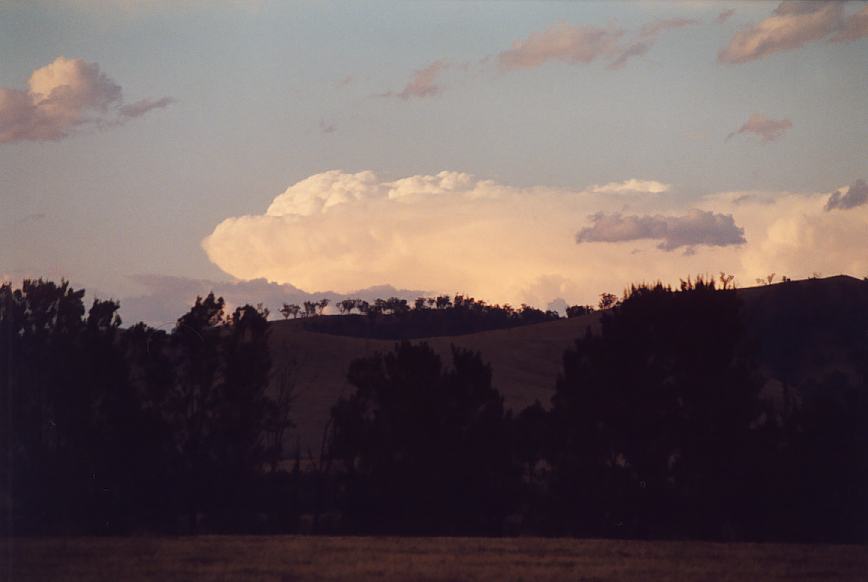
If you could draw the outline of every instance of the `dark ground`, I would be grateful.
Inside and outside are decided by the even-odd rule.
[[[0,574],[4,580],[156,580],[165,581],[198,579],[219,580],[381,580],[594,580],[678,581],[687,580],[849,580],[868,580],[868,550],[865,546],[622,541],[524,538],[414,538],[266,536],[260,537],[204,536],[187,538],[103,538],[5,539]]]

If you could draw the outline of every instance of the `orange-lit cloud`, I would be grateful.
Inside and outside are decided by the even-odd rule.
[[[386,181],[369,171],[354,173],[330,171],[300,181],[275,198],[266,213],[225,219],[203,242],[203,249],[216,265],[239,280],[265,279],[309,290],[329,289],[338,292],[387,283],[400,287],[450,293],[460,291],[497,302],[546,304],[559,296],[571,303],[590,303],[603,290],[618,291],[632,282],[662,279],[673,283],[689,274],[728,271],[746,283],[773,271],[794,277],[807,276],[814,272],[868,274],[868,259],[862,251],[868,220],[868,204],[840,214],[824,211],[829,194],[729,193],[699,199],[689,207],[682,206],[662,182],[657,194],[610,185],[570,189],[539,187],[516,188],[456,171]],[[630,219],[643,227],[628,237],[583,236],[582,244],[576,244],[577,232],[600,233],[596,213]],[[656,183],[636,180],[633,184]]]

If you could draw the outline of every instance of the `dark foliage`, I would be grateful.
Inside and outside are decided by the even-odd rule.
[[[558,313],[551,311],[545,312],[527,305],[516,308],[510,306],[491,305],[463,295],[457,295],[452,298],[445,296],[417,299],[411,308],[407,301],[399,298],[378,299],[372,304],[362,300],[345,300],[337,304],[342,316],[308,318],[304,325],[307,330],[338,335],[398,340],[442,336],[453,336],[489,330],[502,329],[557,319]]]
[[[281,470],[292,399],[294,359],[272,373],[265,309],[246,305],[227,315],[222,298],[200,297],[170,333],[139,324],[122,331],[117,302],[96,300],[86,310],[82,291],[42,280],[0,286],[0,523],[12,534],[253,532],[448,534],[563,534],[584,536],[766,540],[866,543],[868,535],[868,286],[853,279],[787,282],[760,290],[735,291],[722,275],[723,290],[702,279],[675,290],[659,285],[630,288],[621,301],[608,297],[599,333],[588,333],[566,352],[550,410],[538,402],[512,417],[492,383],[492,371],[479,354],[454,348],[449,367],[425,344],[398,343],[394,351],[353,361],[347,376],[355,391],[336,403],[319,452],[296,450],[292,471]],[[310,320],[358,327],[367,334],[412,334],[554,317],[528,307],[517,312],[462,297],[419,298],[412,307],[400,299],[340,302],[344,318],[313,317],[328,305],[318,301],[306,306]],[[780,381],[767,384],[757,360]],[[591,309],[573,306],[572,318]]]
[[[258,491],[269,478],[261,470],[271,456],[281,452],[263,447],[262,434],[273,410],[264,394],[270,369],[266,314],[250,306],[240,307],[228,318],[223,315],[223,301],[211,295],[198,300],[170,335],[139,324],[121,333],[116,302],[96,300],[85,317],[82,291],[40,280],[24,282],[20,290],[7,285],[0,287],[0,324],[2,328],[2,364],[0,390],[5,411],[0,437],[4,456],[2,481],[3,523],[13,533],[118,533],[136,530],[195,531],[205,515],[211,529],[241,530],[249,527],[260,508]]]
[[[509,417],[504,414],[502,396],[491,386],[491,371],[477,353],[452,348],[453,368],[444,370],[440,358],[426,344],[414,345],[403,342],[391,353],[354,361],[347,377],[357,390],[334,407],[333,455],[342,462],[340,503],[355,531],[423,534],[497,533],[520,483],[509,445]]]

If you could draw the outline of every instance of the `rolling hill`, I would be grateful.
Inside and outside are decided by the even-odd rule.
[[[795,281],[742,289],[738,292],[744,303],[743,316],[760,368],[770,380],[769,386],[807,387],[835,370],[852,377],[862,372],[868,352],[868,282],[847,276]],[[287,450],[294,453],[297,442],[303,450],[318,452],[331,407],[339,397],[353,390],[346,380],[347,369],[352,359],[393,349],[396,341],[334,335],[304,330],[303,319],[272,322],[270,341],[275,371],[289,366],[295,378],[295,387],[292,418],[297,426],[288,438]],[[536,400],[548,405],[562,362],[562,354],[588,329],[598,330],[602,313],[596,312],[579,317],[459,336],[419,339],[430,344],[447,365],[451,362],[450,345],[478,351],[492,367],[494,385],[503,395],[507,406],[516,412]]]

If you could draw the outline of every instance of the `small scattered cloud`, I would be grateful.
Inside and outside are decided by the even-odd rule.
[[[620,213],[597,213],[590,217],[592,225],[581,229],[576,235],[576,243],[601,242],[610,243],[643,240],[659,240],[658,249],[669,251],[683,247],[692,247],[697,245],[716,246],[740,245],[745,243],[744,230],[737,226],[732,216],[692,208],[687,214],[680,216],[649,215],[641,216],[625,216]]]
[[[722,24],[729,20],[735,13],[737,11],[734,9],[728,9],[720,12],[715,19],[715,23]]]
[[[65,138],[84,127],[114,125],[142,115],[151,110],[169,105],[173,100],[168,97],[156,100],[146,99],[124,106],[121,87],[101,71],[96,63],[88,63],[81,59],[68,59],[61,56],[51,63],[34,71],[29,78],[27,89],[0,88],[0,143],[9,143],[21,141],[55,141]]]
[[[833,42],[848,42],[857,40],[861,38],[868,37],[868,5],[860,11],[848,17],[835,35],[830,40]]]
[[[323,119],[319,120],[319,129],[322,134],[329,134],[334,133],[337,129],[337,125],[333,122],[328,122]]]
[[[590,187],[589,191],[595,193],[651,193],[655,194],[670,191],[670,185],[662,182],[651,180],[646,180],[630,179],[619,182],[612,182],[602,185],[595,185]]]
[[[792,122],[788,119],[775,120],[755,113],[737,130],[729,134],[726,139],[728,140],[737,135],[742,134],[753,134],[758,136],[763,143],[772,142],[782,137],[784,133],[792,127]]]
[[[404,100],[408,100],[418,98],[426,98],[436,96],[442,92],[442,86],[438,84],[439,78],[442,74],[452,66],[448,61],[440,59],[433,62],[422,68],[415,71],[412,77],[406,84],[402,90],[398,92],[391,91],[381,94],[382,97],[395,97]]]
[[[46,218],[47,214],[43,212],[39,212],[37,213],[31,213],[19,218],[13,222],[13,226],[19,226],[26,225],[38,222]]]
[[[851,209],[868,204],[868,183],[864,180],[855,180],[848,188],[837,190],[830,195],[824,207],[827,212],[835,209],[844,210]]]
[[[809,43],[820,41],[836,31],[844,31],[851,19],[844,20],[844,4],[840,2],[823,2],[794,1],[780,3],[770,16],[751,27],[737,32],[726,47],[719,52],[718,59],[721,63],[735,64],[744,63],[762,58],[774,53],[797,49]],[[852,31],[853,39],[858,38],[861,19],[853,20]]]
[[[612,26],[605,28],[585,25],[581,26],[564,23],[557,23],[542,31],[532,33],[526,38],[515,42],[511,48],[498,54],[497,59],[501,70],[510,71],[535,68],[551,61],[558,61],[570,64],[588,64],[598,59],[610,61],[606,68],[613,70],[623,68],[629,59],[646,54],[652,47],[661,33],[665,31],[698,24],[699,20],[683,18],[671,18],[653,21],[642,26],[630,42],[622,43],[629,36],[623,29]]]
[[[350,86],[356,82],[356,77],[353,75],[347,75],[339,79],[335,83],[335,87],[340,88],[344,88]]]
[[[137,118],[152,110],[163,108],[175,103],[175,99],[168,97],[164,97],[156,100],[147,98],[140,100],[130,104],[121,106],[119,110],[120,115],[127,118]]]
[[[577,26],[561,22],[553,25],[542,31],[531,33],[527,38],[514,42],[512,47],[498,54],[497,59],[500,69],[508,71],[535,68],[551,61],[558,61],[570,64],[586,64],[616,51],[618,43],[625,31],[615,27],[603,28],[591,26]]]

